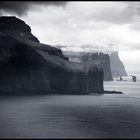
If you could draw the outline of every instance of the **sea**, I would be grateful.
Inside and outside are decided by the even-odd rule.
[[[124,94],[106,94],[97,96],[93,95],[41,95],[19,96],[7,96],[0,97],[0,138],[140,138],[140,76],[137,75],[137,81],[133,83],[131,75],[127,77],[123,77],[122,76],[123,80],[118,82],[119,78],[115,78],[114,81],[104,82],[104,89],[109,90],[122,91]]]

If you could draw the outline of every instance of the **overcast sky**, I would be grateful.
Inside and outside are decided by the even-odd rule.
[[[29,24],[32,29],[32,33],[43,43],[54,45],[60,44],[70,46],[66,48],[61,48],[64,50],[83,51],[88,50],[83,47],[76,47],[78,46],[89,45],[88,48],[89,51],[92,51],[93,46],[97,46],[103,49],[110,48],[119,50],[119,55],[124,64],[126,68],[127,72],[136,71],[140,72],[140,2],[46,2],[48,3],[42,2],[37,3],[35,2],[21,2],[11,3],[13,2],[8,3],[2,2],[0,5],[0,15],[15,15],[20,18],[24,20],[28,24]]]

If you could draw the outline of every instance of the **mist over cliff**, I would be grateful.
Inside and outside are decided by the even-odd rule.
[[[109,81],[113,79],[113,77],[126,76],[127,76],[127,72],[126,71],[123,63],[120,59],[119,55],[118,54],[117,48],[111,45],[107,46],[88,45],[76,46],[72,46],[58,45],[55,47],[61,48],[63,48],[62,49],[65,55],[66,56],[68,57],[70,61],[75,62],[85,63],[91,65],[98,65],[98,66],[103,68],[104,72],[104,79],[105,81]],[[82,48],[82,50],[79,49]],[[77,51],[78,50],[80,51]]]
[[[91,65],[96,66],[102,68],[103,68],[104,74],[104,81],[112,81],[113,79],[111,71],[110,62],[110,58],[108,54],[105,54],[101,52],[97,53],[99,52],[95,52],[91,53],[93,52],[88,53],[84,52],[64,52],[64,55],[68,57],[70,61],[75,62],[83,63],[90,66]]]

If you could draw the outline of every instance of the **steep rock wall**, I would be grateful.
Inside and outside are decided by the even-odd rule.
[[[119,57],[118,52],[112,52],[110,56],[110,61],[111,59],[110,63],[111,65],[111,69],[113,77],[123,76],[127,76],[127,74],[124,66]]]
[[[113,80],[112,74],[111,71],[110,62],[110,58],[108,54],[100,53],[96,52],[94,53],[90,52],[92,53],[81,52],[83,53],[64,53],[69,59],[70,61],[75,62],[83,63],[85,65],[94,66],[100,68],[102,68],[104,73],[104,81],[109,81]]]

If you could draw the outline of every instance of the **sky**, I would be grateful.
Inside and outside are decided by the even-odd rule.
[[[2,1],[4,2],[0,2],[0,15],[13,15],[18,17],[24,20],[31,28],[33,33],[40,41],[40,42],[52,45],[61,45],[66,46],[61,49],[64,51],[87,51],[91,52],[96,46],[100,49],[105,49],[118,50],[120,58],[124,64],[127,72],[131,74],[140,73],[140,2],[119,2],[113,1],[107,2],[99,2],[95,1],[91,2],[90,1],[86,2],[79,1],[75,2],[42,2],[8,2]]]

